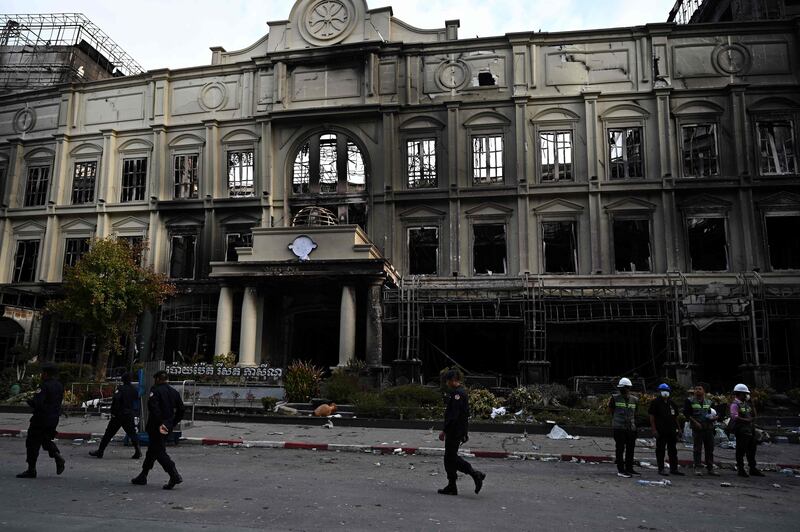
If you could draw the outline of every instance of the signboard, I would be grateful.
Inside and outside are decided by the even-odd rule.
[[[233,366],[228,366],[221,364],[202,364],[186,365],[174,364],[166,366],[165,370],[171,378],[178,377],[187,379],[194,377],[216,377],[220,378],[231,377],[236,377],[248,380],[257,380],[261,381],[276,380],[282,378],[283,371],[282,368],[274,368],[267,364],[262,364],[258,366],[249,366],[245,367]]]

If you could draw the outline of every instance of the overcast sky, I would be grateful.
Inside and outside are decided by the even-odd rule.
[[[81,12],[115,41],[145,69],[189,67],[210,64],[210,46],[221,46],[230,51],[247,47],[267,33],[267,21],[286,20],[295,0],[135,0],[72,0],[68,2],[52,0],[1,0],[0,11],[4,13],[50,13]],[[394,16],[416,27],[427,28],[443,27],[446,19],[461,19],[460,37],[486,37],[517,31],[556,31],[627,26],[666,21],[674,0],[388,0],[370,0],[368,4],[370,8],[392,5]]]

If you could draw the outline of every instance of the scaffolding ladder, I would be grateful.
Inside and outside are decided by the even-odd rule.
[[[682,307],[684,299],[688,296],[688,284],[685,276],[679,272],[667,272],[667,279],[670,289],[670,296],[666,302],[667,308],[665,314],[667,336],[668,362],[674,365],[683,366],[693,363],[693,354],[689,328],[682,323]]]
[[[398,324],[399,328],[398,359],[405,360],[415,360],[419,358],[419,337],[420,317],[418,295],[419,282],[416,276],[412,276],[409,281],[402,277],[399,284],[399,301]]]
[[[746,290],[747,297],[749,301],[749,315],[747,320],[741,322],[740,329],[743,353],[743,360],[745,364],[758,366],[763,365],[769,365],[770,361],[769,328],[769,316],[763,277],[757,272],[739,274],[740,280]]]
[[[532,281],[528,274],[524,275],[524,283],[523,317],[524,327],[524,348],[523,355],[525,361],[546,361],[546,319],[545,304],[542,295],[543,281],[541,275]]]

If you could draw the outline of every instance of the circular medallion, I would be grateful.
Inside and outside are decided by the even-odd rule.
[[[225,85],[219,82],[214,82],[204,85],[200,92],[199,102],[202,107],[207,110],[214,110],[218,109],[224,105],[226,101],[227,93]]]
[[[292,243],[288,247],[299,259],[301,261],[306,261],[310,260],[309,256],[312,251],[318,247],[316,243],[309,237],[305,235],[302,235],[295,238]]]
[[[13,126],[16,132],[21,133],[25,133],[32,130],[34,128],[36,121],[36,114],[33,108],[23,108],[16,113],[13,120]]]
[[[352,0],[315,0],[310,2],[302,18],[299,22],[299,28],[305,39],[312,44],[321,45],[335,44],[345,39],[351,33],[357,22],[356,9]]]
[[[470,77],[470,71],[468,66],[462,61],[444,61],[437,69],[435,78],[440,87],[449,90],[461,88],[467,83]]]
[[[726,74],[739,74],[750,68],[751,57],[747,48],[739,44],[727,44],[719,47],[714,54],[714,62],[716,67],[722,72]]]

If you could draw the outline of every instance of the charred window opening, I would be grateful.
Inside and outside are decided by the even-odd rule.
[[[795,144],[792,123],[788,121],[776,121],[772,122],[758,122],[758,138],[760,153],[760,170],[762,174],[793,174],[797,172],[797,165],[795,155]]]
[[[40,244],[40,240],[20,240],[17,244],[14,269],[13,282],[18,283],[31,282],[35,281]]]
[[[97,171],[97,161],[88,161],[84,162],[78,162],[74,164],[72,195],[72,204],[76,205],[81,204],[92,203],[94,200],[95,187]]]
[[[685,177],[705,177],[718,175],[717,129],[715,124],[684,125],[682,129],[683,141],[682,151],[683,167],[683,173]]]
[[[436,141],[432,138],[409,140],[407,143],[407,154],[408,188],[435,188],[437,184],[436,149]]]
[[[46,200],[49,186],[50,166],[35,166],[29,168],[25,191],[24,202],[24,206],[40,206],[44,205]]]
[[[692,271],[728,271],[726,226],[724,218],[688,218],[687,227],[689,246],[689,252]]]
[[[408,229],[408,242],[409,274],[414,275],[438,275],[438,257],[439,243],[438,228],[434,227],[417,227]]]
[[[648,272],[652,270],[651,262],[649,220],[644,219],[632,220],[614,220],[613,225],[615,268],[616,272]]]
[[[360,192],[365,190],[366,186],[366,170],[362,154],[358,147],[352,142],[347,142],[347,190],[350,192]]]
[[[300,148],[294,160],[292,176],[292,189],[294,194],[306,194],[317,192],[324,194],[333,194],[349,192],[364,192],[366,188],[366,166],[363,155],[357,144],[343,135],[329,133],[313,137]]]
[[[171,239],[170,270],[170,277],[176,279],[193,279],[195,270],[196,243],[197,237],[195,234],[185,234],[183,235],[173,235]]]
[[[337,158],[337,140],[336,135],[324,135],[320,137],[319,146],[319,180],[321,193],[333,193],[337,192],[338,179]]]
[[[143,201],[145,199],[147,168],[147,158],[123,159],[121,202]]]
[[[541,157],[541,177],[542,181],[573,180],[572,155],[572,131],[548,131],[550,132],[540,132],[539,137]]]
[[[198,161],[198,154],[189,154],[187,155],[178,155],[174,157],[174,198],[180,199],[198,198],[198,173],[197,169]]]
[[[74,267],[83,255],[89,251],[90,247],[90,240],[87,238],[67,238],[65,244],[65,249],[63,269],[64,273],[70,267]]]
[[[766,216],[766,225],[770,263],[772,270],[800,270],[800,215],[790,216]]]
[[[238,254],[235,248],[246,247],[252,247],[253,240],[251,231],[239,231],[237,232],[230,232],[226,234],[226,261],[230,262],[234,262],[238,261]]]
[[[503,138],[499,135],[493,135],[489,136],[475,136],[472,138],[473,158],[473,180],[475,184],[490,184],[503,182]]]
[[[253,150],[242,150],[240,151],[229,151],[227,155],[228,188],[230,197],[250,197],[254,196],[254,154]]]
[[[577,273],[577,254],[576,221],[552,221],[550,222],[542,222],[542,239],[544,263],[544,270],[547,273],[562,274]]]
[[[492,86],[496,85],[496,80],[491,72],[478,72],[478,86]]]
[[[644,173],[642,159],[642,142],[641,127],[632,128],[610,129],[608,132],[609,148],[609,171],[611,179],[638,178],[644,177]]]
[[[141,264],[145,249],[144,238],[141,236],[121,236],[117,238],[126,244],[130,249],[132,258],[137,264]]]
[[[295,159],[293,169],[293,174],[292,189],[294,194],[305,194],[310,192],[309,154],[310,150],[309,145],[306,144],[302,146]]]
[[[473,227],[473,269],[475,274],[484,274],[488,275],[499,274],[505,274],[507,269],[506,228],[505,224],[490,224],[475,224]]]

